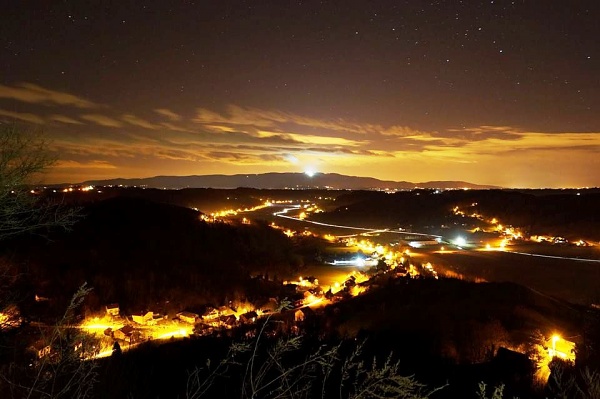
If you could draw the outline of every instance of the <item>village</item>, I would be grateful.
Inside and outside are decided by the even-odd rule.
[[[124,315],[117,303],[105,305],[104,313],[87,318],[77,327],[99,340],[100,344],[99,350],[91,358],[109,357],[113,352],[116,343],[121,350],[129,350],[142,343],[154,340],[166,340],[213,335],[220,336],[238,328],[245,328],[247,337],[252,337],[257,332],[250,327],[260,320],[273,317],[285,322],[284,328],[289,332],[295,334],[301,333],[303,322],[315,314],[315,310],[328,304],[361,294],[367,290],[371,278],[377,274],[370,276],[365,273],[354,272],[347,275],[344,281],[335,283],[324,291],[315,277],[301,277],[294,281],[285,281],[284,285],[290,294],[288,298],[270,298],[259,306],[249,303],[232,302],[218,307],[207,306],[201,314],[185,310],[172,315],[159,313],[150,310]]]

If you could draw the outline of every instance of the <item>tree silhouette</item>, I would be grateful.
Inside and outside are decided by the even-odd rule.
[[[112,350],[112,356],[116,358],[120,357],[122,354],[122,350],[118,342],[116,341],[115,340]]]
[[[0,124],[0,241],[28,232],[37,232],[41,230],[59,226],[65,228],[70,227],[75,221],[77,212],[73,209],[68,209],[46,200],[42,199],[30,192],[30,186],[40,174],[55,162],[48,149],[48,142],[38,133],[20,127],[14,124]]]

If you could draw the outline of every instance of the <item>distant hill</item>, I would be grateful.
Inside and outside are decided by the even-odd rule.
[[[355,190],[364,189],[404,189],[425,188],[454,189],[458,188],[481,189],[499,188],[494,186],[484,185],[479,185],[461,181],[435,181],[415,183],[404,181],[386,181],[368,177],[347,176],[335,173],[317,173],[312,176],[302,173],[265,173],[263,174],[210,175],[175,176],[160,176],[145,178],[99,180],[87,181],[80,184],[103,185],[144,186],[154,188],[178,189],[183,188],[228,188],[247,187],[263,189],[301,189],[316,188],[349,189]]]

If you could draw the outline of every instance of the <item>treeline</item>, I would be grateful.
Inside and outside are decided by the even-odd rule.
[[[451,226],[455,223],[460,224],[466,222],[452,213],[452,208],[457,205],[468,214],[475,213],[498,218],[502,223],[524,228],[531,234],[552,234],[574,239],[584,237],[600,241],[600,194],[595,190],[457,190],[438,192],[431,190],[415,190],[390,194],[380,192],[362,191],[354,192],[339,196],[336,201],[338,208],[333,211],[312,216],[317,220],[341,223],[361,223],[375,227],[408,226],[438,228],[442,225]]]
[[[196,208],[203,212],[208,213],[218,210],[243,208],[256,206],[262,204],[266,200],[293,200],[297,201],[309,199],[325,198],[334,198],[347,191],[343,190],[273,190],[248,188],[226,189],[200,188],[191,188],[176,190],[165,190],[153,188],[125,187],[97,187],[96,190],[83,192],[75,190],[66,194],[60,192],[54,193],[52,188],[45,190],[44,195],[72,204],[85,205],[111,198],[119,197],[141,199],[190,208]]]

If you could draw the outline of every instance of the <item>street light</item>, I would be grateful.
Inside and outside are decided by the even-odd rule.
[[[456,238],[455,237],[454,243],[456,246],[461,247],[465,246],[466,242],[465,238],[460,236]]]
[[[556,356],[556,344],[559,339],[560,341],[560,336],[556,334],[552,336],[552,352],[551,356],[554,357]]]

